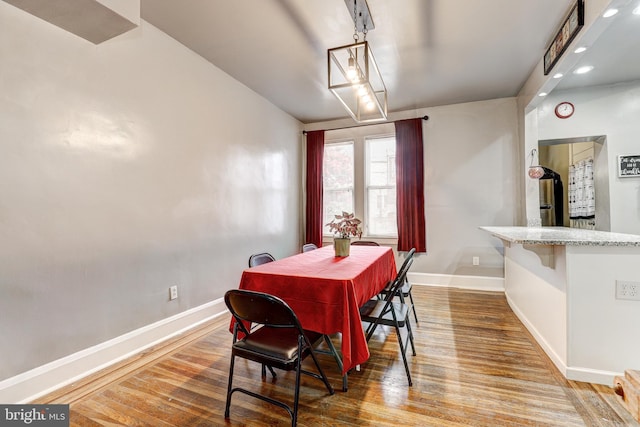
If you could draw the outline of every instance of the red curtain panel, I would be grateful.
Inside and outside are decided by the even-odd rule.
[[[396,192],[398,239],[397,251],[408,251],[415,246],[417,252],[426,252],[426,237],[424,203],[424,168],[423,145],[422,118],[395,121],[396,137]]]
[[[324,130],[307,132],[306,159],[306,214],[305,237],[305,243],[312,243],[319,247],[322,247],[323,191],[323,174]]]

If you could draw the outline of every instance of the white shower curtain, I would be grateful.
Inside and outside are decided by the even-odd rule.
[[[595,195],[594,176],[593,159],[587,159],[574,164],[569,167],[569,191],[568,195],[569,215],[572,227],[595,229]]]

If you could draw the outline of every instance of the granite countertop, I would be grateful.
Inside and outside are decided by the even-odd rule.
[[[636,235],[562,227],[527,227],[505,226],[501,227],[493,226],[484,226],[479,228],[484,230],[501,239],[513,243],[536,245],[563,245],[586,246],[640,246],[640,236]]]

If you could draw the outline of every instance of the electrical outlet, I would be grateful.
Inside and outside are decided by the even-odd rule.
[[[620,280],[616,280],[616,299],[633,300],[640,300],[640,282],[626,281]]]
[[[473,264],[474,266],[478,266],[480,263],[479,258],[478,256],[474,256],[472,259]]]
[[[176,286],[172,286],[169,288],[170,294],[170,300],[174,300],[178,298],[178,289],[177,284]]]

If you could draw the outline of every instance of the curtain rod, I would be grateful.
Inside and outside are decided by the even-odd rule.
[[[339,130],[355,128],[368,126],[377,125],[388,123],[394,123],[392,122],[386,122],[384,123],[372,123],[356,126],[350,126],[337,128],[327,129],[323,129],[326,131]],[[430,117],[426,115],[422,117],[422,121],[423,120],[427,121]],[[306,135],[309,131],[303,130],[302,133]]]

